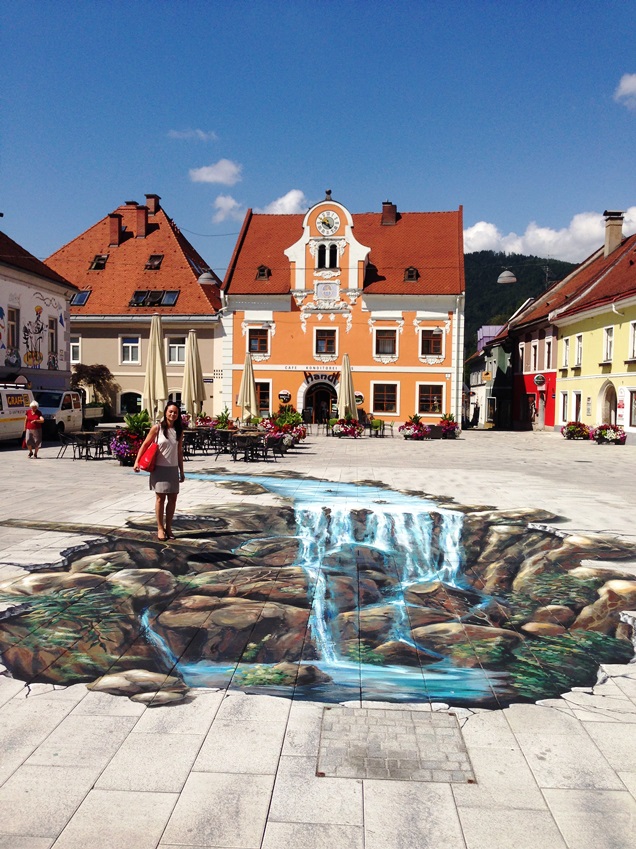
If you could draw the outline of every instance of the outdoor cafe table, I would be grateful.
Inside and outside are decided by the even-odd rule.
[[[96,451],[97,447],[104,438],[104,433],[96,433],[93,431],[82,431],[74,433],[74,437],[79,449],[79,457],[86,460],[93,459],[97,459],[98,455]]]

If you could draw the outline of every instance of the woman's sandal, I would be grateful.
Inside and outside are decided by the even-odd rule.
[[[173,540],[177,539],[176,535],[170,531],[171,532],[167,532],[167,539],[173,539]]]
[[[158,531],[157,535],[157,539],[160,541],[167,541],[169,538],[169,536],[164,534],[162,537]]]

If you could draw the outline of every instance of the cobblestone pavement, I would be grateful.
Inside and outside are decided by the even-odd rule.
[[[89,691],[83,683],[67,687],[26,683],[0,674],[0,849],[193,849],[197,847],[260,849],[427,849],[620,849],[632,845],[636,826],[636,664],[602,666],[597,685],[534,704],[515,704],[503,710],[459,708],[442,703],[390,704],[358,700],[335,706],[228,690],[200,689],[188,701],[152,708],[124,697]],[[421,491],[466,505],[488,504],[498,509],[540,508],[562,517],[553,524],[567,533],[599,532],[627,542],[636,542],[633,505],[636,501],[636,446],[608,446],[564,441],[558,434],[469,432],[455,442],[408,443],[397,438],[345,440],[314,436],[275,466],[278,473],[306,475],[329,481],[378,481],[396,489]],[[37,463],[11,447],[0,448],[0,466],[7,494],[0,519],[0,581],[22,580],[25,566],[59,564],[60,552],[95,536],[69,532],[68,524],[125,528],[127,521],[152,517],[153,503],[145,479],[109,460],[87,462],[56,458],[57,448],[45,446]],[[178,512],[187,513],[201,504],[224,504],[229,491],[190,477],[179,496]],[[210,458],[193,458],[185,474],[213,466]],[[56,530],[36,530],[22,525],[35,521],[60,523]],[[262,464],[236,464],[237,471],[263,471]],[[636,575],[636,563],[620,564]]]

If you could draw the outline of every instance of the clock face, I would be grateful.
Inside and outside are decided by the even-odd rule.
[[[339,216],[333,211],[328,210],[319,214],[316,224],[317,228],[322,235],[331,235],[338,230],[340,223]]]

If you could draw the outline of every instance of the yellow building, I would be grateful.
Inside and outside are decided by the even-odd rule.
[[[571,274],[559,300],[548,318],[558,329],[558,338],[556,398],[558,428],[569,421],[580,421],[593,427],[606,422],[624,426],[629,441],[636,441],[636,235],[624,239],[622,233],[623,214],[606,210],[606,236],[604,246]]]

